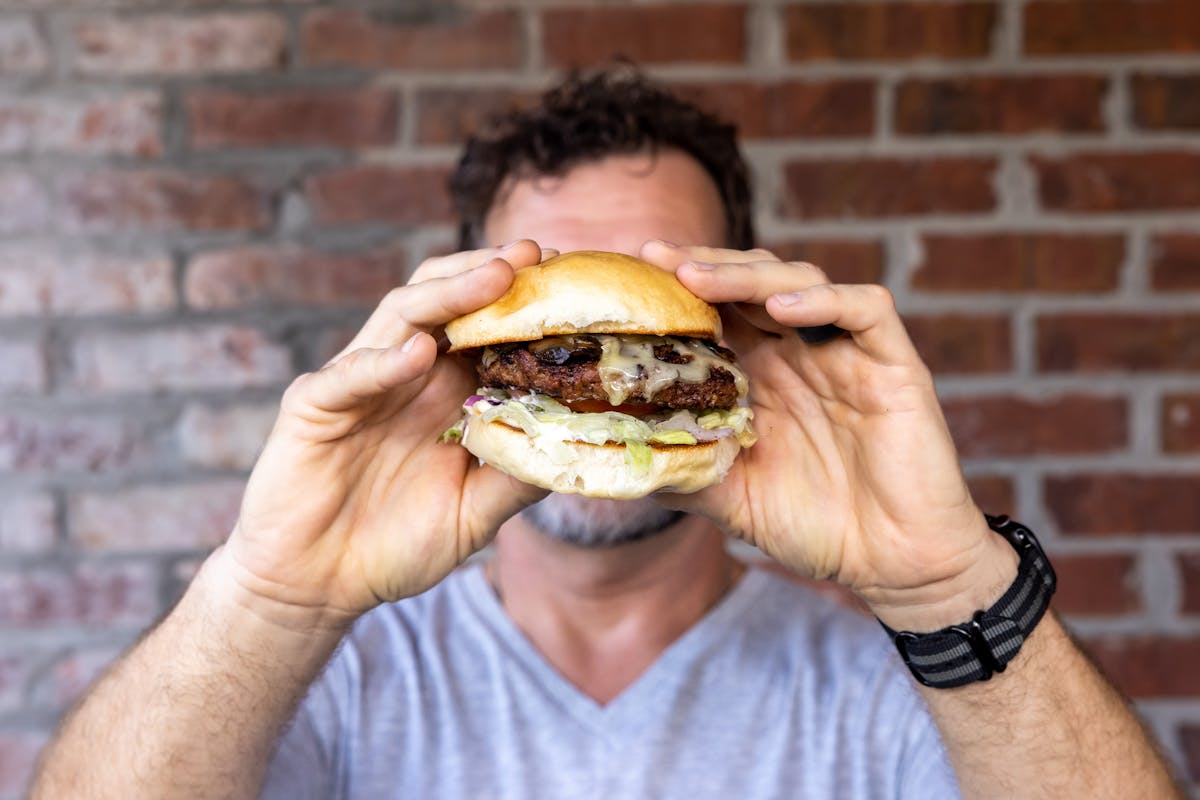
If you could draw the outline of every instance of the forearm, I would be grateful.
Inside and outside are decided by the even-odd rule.
[[[1106,681],[1071,640],[1056,618],[1049,613],[1038,625],[1006,670],[988,681],[948,690],[921,688],[943,738],[966,798],[1061,797],[1117,798],[1146,797],[1163,798],[1182,797],[1153,742],[1121,696]]]
[[[257,606],[232,576],[220,550],[211,557],[172,613],[113,667],[72,712],[45,753],[31,794],[32,798],[255,797],[279,733],[340,640],[345,621],[316,617],[307,610]]]

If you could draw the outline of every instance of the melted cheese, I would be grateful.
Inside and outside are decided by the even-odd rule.
[[[718,356],[700,342],[649,336],[626,336],[596,335],[603,350],[597,369],[610,404],[621,405],[641,384],[642,394],[649,402],[662,389],[676,382],[699,383],[707,380],[713,367],[719,366],[732,373],[739,397],[744,397],[748,390],[747,380],[743,371],[735,365]],[[655,346],[664,343],[670,344],[676,353],[691,356],[691,361],[683,364],[671,364],[656,359],[653,351]]]

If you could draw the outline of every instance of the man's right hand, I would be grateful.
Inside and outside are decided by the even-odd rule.
[[[461,415],[460,404],[477,386],[474,374],[453,359],[439,358],[433,332],[448,321],[494,301],[511,285],[513,269],[539,262],[543,253],[535,243],[524,239],[505,248],[460,253],[424,263],[417,274],[431,277],[391,291],[347,348],[321,370],[298,377],[284,395],[279,416],[249,480],[238,522],[219,559],[230,577],[261,607],[349,621],[377,604],[424,592],[489,541],[505,518],[546,494],[485,465],[476,464],[464,448],[437,443],[438,436]]]

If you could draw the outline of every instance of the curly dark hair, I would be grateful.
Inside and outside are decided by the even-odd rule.
[[[745,250],[755,246],[749,171],[736,143],[736,129],[655,83],[631,65],[623,64],[591,73],[574,72],[543,95],[537,106],[492,117],[484,130],[469,139],[449,183],[452,199],[460,220],[459,247],[464,250],[482,245],[485,219],[506,179],[511,177],[562,176],[574,166],[609,156],[648,150],[677,149],[693,157],[714,180],[724,207],[728,246]]]

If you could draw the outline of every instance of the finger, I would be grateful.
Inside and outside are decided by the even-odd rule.
[[[285,411],[308,417],[314,412],[340,413],[353,409],[378,396],[415,381],[429,371],[436,357],[436,344],[429,334],[417,333],[400,345],[378,349],[358,349],[335,361],[320,370],[297,379],[285,394],[283,403]]]
[[[711,303],[745,303],[761,305],[772,295],[792,292],[830,281],[818,267],[802,262],[760,261],[733,263],[684,262],[677,271],[677,277],[691,291],[699,297]]]
[[[489,465],[476,463],[471,467],[465,482],[462,508],[471,514],[471,518],[465,521],[462,529],[468,531],[474,546],[477,550],[483,547],[502,523],[525,507],[547,496],[549,491],[521,481]]]
[[[431,279],[448,277],[474,268],[494,258],[502,258],[517,268],[538,263],[558,254],[557,250],[541,248],[532,239],[521,239],[503,247],[493,247],[459,252],[450,255],[426,259],[414,272],[407,283],[412,284]]]
[[[736,263],[748,261],[762,261],[779,260],[765,249],[756,249],[745,251],[726,248],[719,248],[703,246],[678,246],[659,240],[650,240],[640,248],[638,257],[675,272],[682,264],[691,261],[698,261],[704,263]]]
[[[429,330],[486,305],[500,297],[513,282],[513,267],[504,259],[494,258],[484,264],[468,271],[440,278],[434,278],[392,290],[384,299],[352,341],[335,360],[355,350],[364,348],[381,349],[406,340],[419,330]]]
[[[773,296],[766,302],[766,309],[771,316],[782,324],[793,327],[810,327],[833,324],[851,333],[854,339],[868,354],[890,363],[909,363],[920,360],[899,316],[891,293],[885,287],[874,285],[844,285],[821,284],[801,290]]]

